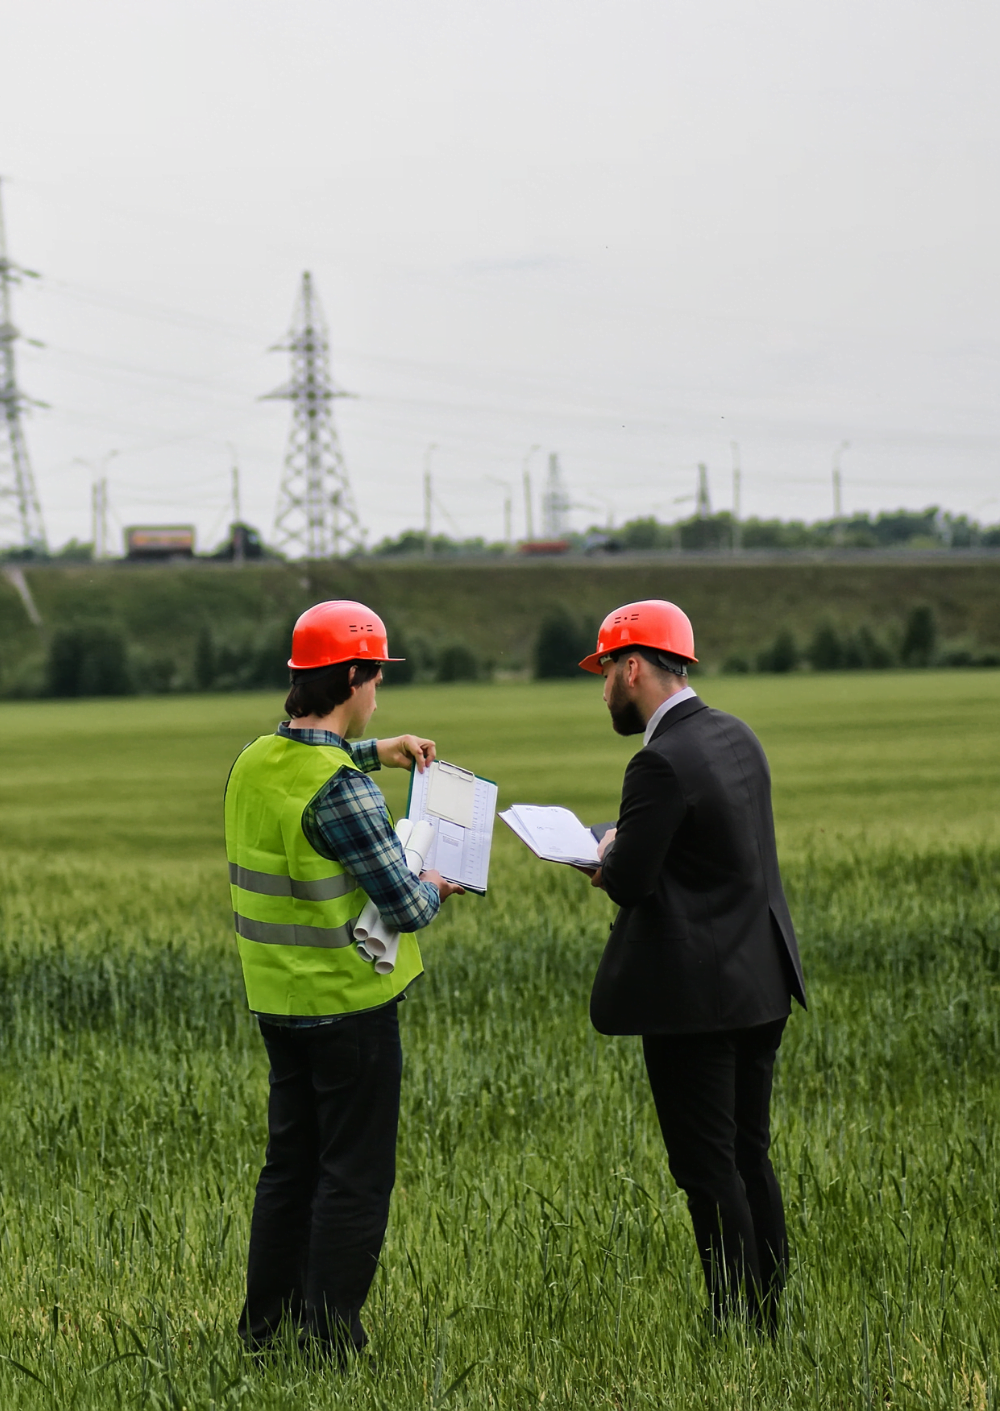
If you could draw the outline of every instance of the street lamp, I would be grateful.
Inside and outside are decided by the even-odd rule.
[[[97,465],[81,457],[74,458],[74,463],[83,465],[91,471],[93,477],[91,501],[92,535],[92,552],[95,562],[107,558],[108,536],[107,516],[108,508],[107,479],[104,473],[110,460],[120,453],[114,449],[105,453]]]
[[[510,554],[513,550],[512,521],[512,488],[510,482],[491,476],[486,476],[486,480],[503,488],[506,492],[504,502],[504,540],[507,554]]]
[[[523,464],[523,484],[525,508],[525,520],[526,540],[530,542],[534,539],[532,496],[529,466],[532,455],[541,449],[540,445],[534,444],[529,448],[524,457]]]
[[[431,442],[423,456],[423,556],[428,560],[434,551],[430,536],[430,514],[433,504],[432,485],[430,485],[430,458],[437,449],[437,442]]]

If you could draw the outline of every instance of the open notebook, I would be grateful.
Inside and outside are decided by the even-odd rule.
[[[434,840],[424,860],[424,867],[439,871],[446,879],[482,896],[487,890],[491,846],[498,793],[498,784],[445,761],[434,761],[422,773],[412,770],[407,808],[407,817],[413,821],[428,820],[435,824]]]
[[[498,815],[539,859],[595,870],[599,866],[598,842],[613,824],[600,824],[588,829],[570,810],[563,807],[522,804],[515,804]]]

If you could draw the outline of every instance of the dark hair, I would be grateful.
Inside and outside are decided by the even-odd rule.
[[[292,719],[310,715],[325,716],[349,698],[352,686],[360,686],[375,678],[381,669],[382,663],[368,660],[353,660],[347,662],[306,670],[292,671],[291,676],[292,685],[285,702],[285,709]]]
[[[661,671],[670,673],[682,678],[686,678],[688,663],[685,659],[663,651],[645,646],[623,647],[610,654],[616,664],[620,659],[632,655],[640,656]]]

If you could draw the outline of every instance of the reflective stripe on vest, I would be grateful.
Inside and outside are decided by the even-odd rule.
[[[304,880],[252,870],[230,862],[229,873],[231,884],[243,890],[267,896],[288,896],[310,901],[330,901],[346,895],[357,888],[355,880],[347,873],[314,880]]]
[[[358,769],[347,750],[329,745],[309,745],[279,734],[258,738],[243,751],[233,766],[226,791],[226,839],[235,927],[250,1009],[262,1014],[320,1016],[371,1010],[396,998],[423,971],[415,936],[403,933],[393,974],[379,976],[351,943],[355,922],[368,900],[366,893],[340,863],[317,853],[304,833],[302,817],[314,798],[340,770]]]
[[[327,947],[335,949],[350,945],[353,939],[354,925],[352,920],[339,927],[331,928],[292,924],[265,922],[247,918],[236,911],[234,915],[236,932],[247,939],[266,944],[294,946]]]

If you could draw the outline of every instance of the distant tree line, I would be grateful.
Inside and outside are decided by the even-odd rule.
[[[814,671],[875,670],[897,667],[924,668],[1000,667],[1000,649],[982,646],[974,641],[942,642],[935,613],[928,604],[913,607],[900,627],[879,633],[866,623],[854,629],[838,626],[830,617],[820,620],[807,640],[800,642],[788,626],[779,630],[772,642],[751,658],[741,654],[732,654],[723,662],[722,671],[729,673],[746,673],[752,670],[767,673],[788,673],[805,667]]]
[[[815,521],[750,518],[737,522],[729,511],[667,523],[652,516],[638,517],[613,530],[593,526],[583,533],[566,535],[572,550],[606,552],[672,550],[797,550],[842,548],[859,549],[1000,547],[1000,525],[985,526],[967,516],[950,514],[934,506],[921,511],[902,510],[874,515],[865,514]],[[437,559],[458,556],[501,556],[507,547],[502,543],[481,538],[454,539],[441,534],[431,537],[430,556]],[[393,538],[384,538],[370,551],[374,557],[399,557],[425,554],[425,535],[419,530],[408,530]]]
[[[727,511],[664,522],[651,515],[633,518],[614,530],[597,526],[565,535],[570,549],[579,552],[647,552],[661,550],[698,551],[848,549],[1000,548],[1000,524],[984,525],[965,515],[955,515],[934,506],[919,511],[901,510],[876,515],[862,514],[814,521],[749,518],[738,521]],[[438,533],[432,536],[428,552],[423,530],[409,529],[395,536],[386,536],[367,552],[375,559],[426,556],[436,560],[460,557],[502,557],[509,547],[503,542],[479,536],[460,538]],[[7,551],[6,559],[78,563],[92,560],[92,544],[74,539],[46,556],[34,551]],[[249,530],[256,542],[251,557],[281,558],[269,550],[264,550],[255,531]],[[201,559],[225,560],[234,557],[231,543]]]
[[[759,549],[788,550],[843,548],[863,549],[1000,547],[1000,525],[984,526],[964,515],[953,515],[933,506],[920,512],[904,510],[872,516],[867,514],[812,522],[751,518],[737,522],[729,512],[687,519],[666,525],[651,517],[634,519],[606,537],[621,549],[641,550],[662,549],[706,550]]]
[[[974,641],[942,642],[933,608],[917,604],[899,626],[880,632],[867,623],[853,628],[839,625],[829,618],[820,619],[807,640],[800,642],[790,627],[781,627],[772,641],[753,654],[731,653],[720,667],[726,674],[767,673],[781,674],[806,669],[819,672],[853,670],[879,670],[893,668],[1000,667],[1000,649],[981,646]],[[535,679],[571,678],[580,676],[578,662],[592,651],[598,625],[576,617],[567,607],[557,606],[544,617],[536,640],[533,661]]]
[[[189,659],[151,654],[139,643],[131,642],[119,627],[102,622],[84,621],[58,629],[48,642],[43,675],[9,694],[63,698],[165,694],[175,692],[224,692],[254,690],[286,690],[289,682],[288,656],[293,620],[275,620],[240,636],[218,633],[206,622],[198,629]],[[492,675],[492,664],[466,643],[457,640],[434,644],[418,636],[408,637],[398,626],[389,626],[394,651],[406,659],[385,667],[386,684],[396,685],[419,682],[447,683],[485,679]]]
[[[207,621],[200,626],[185,659],[152,653],[111,623],[87,620],[57,629],[48,640],[43,670],[32,677],[4,682],[4,696],[64,698],[256,690],[284,691],[289,679],[287,663],[292,621],[275,619],[240,635],[218,633]],[[868,623],[849,625],[824,616],[801,638],[789,625],[780,627],[772,639],[753,651],[732,651],[721,663],[721,671],[729,674],[937,668],[1000,667],[1000,649],[984,646],[971,638],[944,641],[933,608],[918,604],[896,623],[878,628]],[[496,665],[462,640],[437,642],[388,623],[393,650],[406,659],[385,667],[387,686],[489,680]],[[543,616],[531,649],[530,673],[537,679],[580,679],[579,661],[593,649],[598,622],[578,615],[567,605],[553,604]]]

